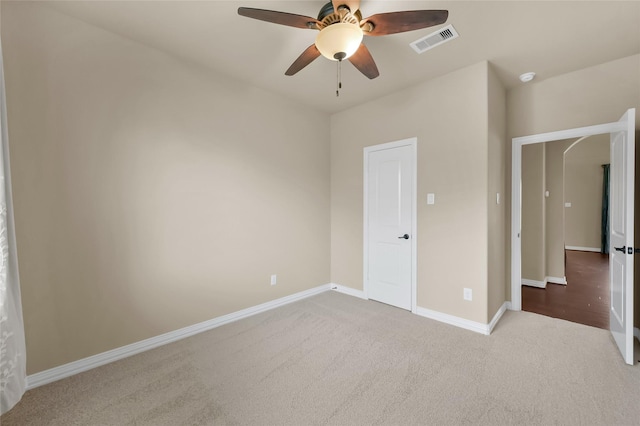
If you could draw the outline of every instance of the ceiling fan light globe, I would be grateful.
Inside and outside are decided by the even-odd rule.
[[[316,38],[315,44],[322,55],[328,59],[335,61],[345,59],[350,57],[358,50],[363,38],[363,34],[362,30],[358,25],[349,23],[335,23],[324,28],[320,31]]]

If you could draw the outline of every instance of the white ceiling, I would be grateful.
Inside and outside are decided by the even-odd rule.
[[[508,89],[520,83],[517,78],[522,72],[535,71],[539,80],[634,54],[640,53],[640,1],[384,1],[362,0],[361,9],[363,17],[382,12],[424,9],[449,9],[449,19],[445,25],[412,32],[381,37],[364,37],[380,71],[380,77],[370,81],[347,62],[342,67],[343,88],[339,98],[335,97],[336,63],[321,57],[293,77],[286,77],[284,72],[303,50],[314,42],[317,31],[292,28],[237,16],[238,6],[276,10],[316,17],[325,0],[289,1],[215,1],[51,1],[46,4],[61,12],[245,82],[302,102],[326,112],[336,112],[484,60],[490,61]],[[447,24],[453,24],[461,37],[419,55],[408,44]]]

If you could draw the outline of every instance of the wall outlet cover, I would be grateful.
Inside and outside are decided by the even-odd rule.
[[[464,300],[471,301],[472,301],[472,289],[466,288],[464,288],[463,292],[463,296]]]

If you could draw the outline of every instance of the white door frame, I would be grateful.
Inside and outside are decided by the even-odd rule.
[[[522,310],[521,283],[521,204],[522,190],[521,186],[522,164],[522,145],[550,142],[596,135],[601,134],[607,134],[627,130],[624,124],[615,122],[610,123],[527,136],[512,138],[512,145],[511,217],[511,310]]]
[[[412,291],[411,312],[416,314],[417,280],[417,137],[376,145],[364,148],[364,160],[363,173],[364,177],[363,194],[363,280],[363,287],[364,297],[368,300],[368,284],[369,242],[368,227],[369,223],[368,216],[368,194],[369,180],[368,176],[369,164],[369,153],[379,151],[407,146],[412,147],[412,188],[411,229],[410,233],[411,237],[411,287]]]

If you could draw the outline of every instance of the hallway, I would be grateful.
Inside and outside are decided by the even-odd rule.
[[[605,329],[609,329],[610,292],[609,279],[609,256],[599,253],[566,250],[566,273],[567,285],[547,284],[546,289],[522,286],[522,310]]]

